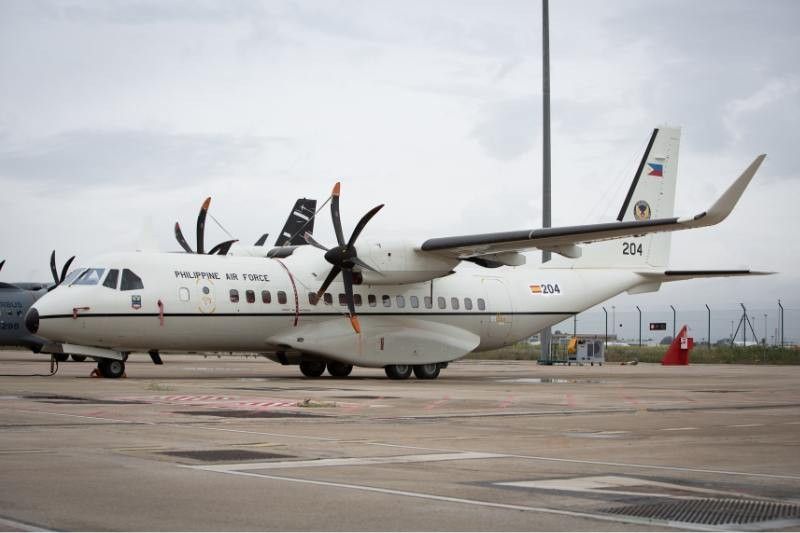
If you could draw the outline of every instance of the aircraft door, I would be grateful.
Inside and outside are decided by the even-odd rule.
[[[484,278],[482,281],[486,302],[486,310],[490,313],[482,315],[482,337],[493,343],[498,343],[498,345],[508,337],[511,331],[513,316],[513,310],[512,303],[505,285],[502,280],[494,278]]]

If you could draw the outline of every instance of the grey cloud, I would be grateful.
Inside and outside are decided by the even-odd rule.
[[[16,181],[39,182],[48,188],[60,184],[67,184],[71,187],[107,184],[144,185],[157,182],[164,186],[185,184],[187,180],[197,180],[226,174],[253,160],[272,144],[290,144],[289,139],[257,137],[232,137],[223,135],[177,134],[136,130],[113,131],[85,130],[69,132],[12,147],[8,141],[0,146],[0,177]]]
[[[518,99],[506,100],[492,105],[484,112],[484,116],[473,129],[472,135],[486,151],[491,156],[501,160],[511,160],[527,152],[532,148],[540,130],[541,112],[541,104],[538,98],[529,97]]]

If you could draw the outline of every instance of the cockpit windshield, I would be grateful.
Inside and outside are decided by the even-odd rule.
[[[87,269],[84,268],[78,268],[73,270],[67,275],[62,283],[63,285],[68,286],[81,274]]]
[[[105,271],[105,268],[88,268],[83,271],[75,280],[71,285],[97,285],[102,278]]]

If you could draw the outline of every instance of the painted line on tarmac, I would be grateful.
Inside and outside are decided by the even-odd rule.
[[[462,460],[478,460],[508,457],[502,454],[475,452],[459,452],[457,453],[444,453],[388,456],[366,457],[353,457],[273,462],[221,464],[196,466],[192,465],[186,467],[194,469],[220,472],[243,471],[249,471],[271,469],[308,468],[347,466],[360,466],[390,464],[402,464]]]
[[[28,532],[47,531],[54,531],[39,526],[24,522],[19,521],[4,517],[0,516],[0,528],[7,529],[11,531],[24,531]]]
[[[614,516],[587,512],[573,511],[531,506],[508,504],[488,501],[468,499],[425,493],[400,490],[364,485],[309,479],[303,479],[244,471],[233,470],[217,471],[217,473],[260,478],[269,480],[345,489],[426,500],[436,501],[503,510],[524,511],[617,523],[625,523],[654,526],[666,526],[678,529],[710,531],[723,531],[724,529],[696,524],[683,524],[671,522],[666,522],[615,515]]]
[[[36,410],[14,409],[15,412],[26,413],[44,414],[48,415],[69,417],[76,418],[96,420],[119,423],[138,425],[158,425],[154,422],[148,422],[134,421],[101,417],[64,413]]]

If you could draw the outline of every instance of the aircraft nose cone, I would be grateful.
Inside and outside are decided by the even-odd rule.
[[[25,320],[25,325],[29,332],[33,334],[37,333],[39,326],[39,322],[40,322],[38,310],[35,307],[31,307],[26,315]]]

